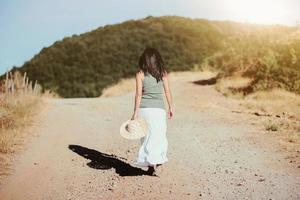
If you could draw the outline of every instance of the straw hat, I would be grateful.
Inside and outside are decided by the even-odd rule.
[[[148,125],[145,119],[143,118],[138,118],[134,120],[128,120],[121,125],[120,130],[120,135],[125,138],[128,139],[132,140],[137,139],[144,137],[147,133],[148,129]]]

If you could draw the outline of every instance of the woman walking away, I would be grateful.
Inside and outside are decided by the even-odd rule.
[[[142,167],[148,167],[149,174],[153,175],[157,175],[157,167],[168,161],[167,155],[168,141],[166,135],[167,127],[166,118],[167,114],[169,119],[173,117],[172,97],[169,85],[168,75],[166,69],[165,70],[163,60],[159,52],[154,48],[146,48],[139,59],[138,65],[139,67],[136,74],[136,90],[134,108],[134,112],[131,119],[133,120],[139,117],[144,118],[148,124],[148,131],[145,137],[141,138],[140,141],[141,145],[137,156],[135,164]],[[168,105],[168,108],[166,112],[164,100],[164,92],[166,97]]]

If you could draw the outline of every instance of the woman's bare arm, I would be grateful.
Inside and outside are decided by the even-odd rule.
[[[134,112],[132,118],[131,118],[132,120],[137,118],[137,116],[139,109],[140,104],[142,96],[142,74],[139,70],[139,72],[137,72],[135,77],[136,79],[136,88],[135,95]]]
[[[173,115],[173,105],[172,94],[170,88],[169,80],[167,72],[165,71],[164,75],[163,76],[163,83],[165,95],[168,103],[168,116],[170,119]]]

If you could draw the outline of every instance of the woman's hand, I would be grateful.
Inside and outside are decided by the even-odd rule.
[[[172,107],[169,107],[168,112],[168,119],[171,119],[173,116],[173,111]]]
[[[138,113],[134,112],[131,118],[131,120],[133,120],[137,119],[137,114]]]

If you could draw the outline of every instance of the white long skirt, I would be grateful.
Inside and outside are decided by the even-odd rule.
[[[162,164],[168,161],[167,155],[168,143],[166,135],[167,126],[166,119],[166,111],[161,108],[140,108],[138,113],[138,117],[143,117],[147,122],[149,127],[148,132],[145,137],[141,138],[140,141],[141,145],[137,156],[135,164],[142,167],[152,166],[156,164]]]

